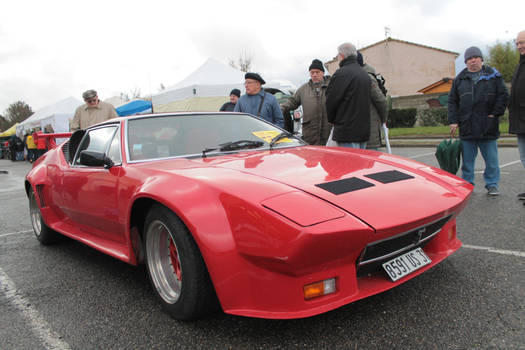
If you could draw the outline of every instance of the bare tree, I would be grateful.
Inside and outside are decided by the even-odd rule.
[[[2,116],[0,114],[0,132],[2,132],[8,129],[10,126],[9,122]]]
[[[235,60],[230,58],[229,61],[229,65],[244,72],[249,72],[251,69],[253,58],[253,56],[242,52],[236,62]]]
[[[134,87],[128,92],[121,92],[120,95],[121,100],[122,100],[125,102],[129,101],[134,99],[141,98],[141,92],[140,88],[136,87]]]
[[[10,126],[14,125],[15,123],[19,123],[23,121],[33,114],[31,107],[23,101],[18,101],[9,105],[5,112],[5,119],[9,122]]]
[[[130,90],[130,94],[132,99],[140,98],[141,96],[141,92],[140,88],[136,87],[134,87],[134,88]]]
[[[125,102],[130,101],[129,94],[124,92],[121,92],[120,95],[120,99]]]

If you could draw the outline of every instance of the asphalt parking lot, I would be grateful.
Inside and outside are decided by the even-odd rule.
[[[516,197],[517,192],[525,192],[525,171],[519,161],[517,148],[508,147],[499,149],[501,170],[500,197],[488,197],[483,187],[482,172],[484,164],[480,155],[476,167],[476,187],[467,207],[458,219],[458,235],[465,245],[460,250],[436,267],[397,288],[318,316],[295,320],[267,320],[238,317],[220,313],[203,320],[191,322],[176,322],[161,310],[149,285],[144,268],[135,268],[66,238],[52,246],[42,247],[32,234],[27,200],[23,188],[23,177],[30,168],[29,163],[0,160],[0,349],[225,349],[293,349],[297,348],[336,349],[525,349],[525,207]],[[394,153],[436,166],[433,148],[393,148]]]

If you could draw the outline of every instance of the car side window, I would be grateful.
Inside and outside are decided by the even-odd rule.
[[[103,127],[91,130],[88,131],[84,136],[78,148],[75,156],[74,165],[80,165],[80,153],[85,150],[107,153],[109,147],[114,135],[117,128],[116,126],[111,126],[107,127]]]
[[[116,132],[114,135],[110,145],[109,150],[107,156],[112,160],[114,164],[120,164],[122,163],[120,147],[120,133]]]

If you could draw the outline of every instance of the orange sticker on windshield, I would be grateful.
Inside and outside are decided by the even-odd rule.
[[[252,132],[253,135],[263,140],[268,143],[270,143],[276,136],[280,134],[280,132],[276,130],[271,130],[269,131],[260,131]],[[288,138],[284,138],[280,140],[275,143],[289,142],[292,142],[292,140]]]

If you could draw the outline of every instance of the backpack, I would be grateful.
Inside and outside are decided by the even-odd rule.
[[[380,89],[385,97],[387,94],[387,90],[385,86],[385,78],[380,74],[376,74],[369,72],[367,72],[375,78],[377,82]]]

